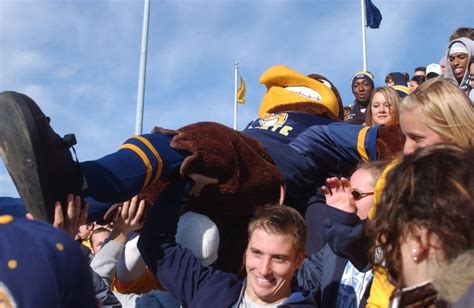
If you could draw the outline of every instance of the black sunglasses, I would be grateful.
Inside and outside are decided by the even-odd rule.
[[[360,192],[356,190],[354,190],[351,192],[353,197],[355,201],[358,201],[363,198],[370,195],[374,195],[374,192]]]

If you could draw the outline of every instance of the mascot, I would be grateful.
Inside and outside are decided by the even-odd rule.
[[[389,159],[392,155],[401,152],[404,140],[398,126],[365,127],[341,122],[343,115],[342,103],[338,91],[330,81],[316,73],[306,76],[282,65],[277,65],[264,72],[259,81],[267,88],[259,109],[259,118],[249,123],[243,131],[239,132],[217,123],[202,122],[189,125],[175,131],[156,127],[151,134],[130,137],[116,152],[96,160],[78,163],[73,160],[69,149],[76,141],[69,135],[62,139],[52,129],[47,118],[32,99],[22,94],[11,92],[0,93],[0,146],[3,159],[27,208],[34,216],[51,221],[55,201],[65,202],[67,194],[72,193],[90,197],[101,202],[114,203],[126,200],[139,193],[144,198],[152,203],[165,183],[176,177],[198,174],[215,179],[217,183],[206,186],[198,197],[187,199],[183,207],[209,216],[218,226],[221,236],[217,267],[230,272],[239,273],[247,239],[246,228],[248,220],[257,206],[268,203],[283,203],[294,207],[303,213],[308,199],[330,174],[345,175],[361,160]]]

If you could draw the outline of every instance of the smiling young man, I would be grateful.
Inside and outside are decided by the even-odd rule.
[[[277,205],[264,207],[257,214],[249,225],[248,232],[250,234],[248,246],[245,255],[245,266],[247,274],[247,281],[244,295],[239,307],[252,307],[257,305],[278,304],[285,302],[291,293],[291,281],[295,272],[301,265],[305,256],[304,244],[306,240],[306,226],[301,216],[292,208]]]
[[[234,307],[238,308],[291,306],[292,307],[317,307],[315,292],[297,292],[291,288],[291,281],[295,272],[301,265],[305,256],[306,226],[304,220],[296,210],[287,206],[279,205],[267,205],[258,210],[251,221],[248,228],[249,240],[244,259],[246,279],[242,279],[233,274],[228,273],[206,266],[189,251],[176,243],[175,237],[178,219],[181,209],[176,205],[183,204],[183,199],[186,195],[185,190],[188,180],[179,179],[170,182],[166,190],[161,193],[146,218],[138,243],[138,247],[147,265],[157,276],[162,284],[177,300],[182,305],[188,307]]]
[[[346,121],[347,123],[356,124],[363,124],[365,120],[365,112],[369,102],[372,92],[374,88],[374,76],[370,72],[366,71],[362,71],[357,73],[353,76],[351,85],[352,89],[355,99],[354,103],[351,107],[351,110]]]
[[[470,79],[469,64],[472,60],[474,51],[474,41],[467,38],[461,37],[461,38],[452,40],[448,45],[447,56],[447,61],[449,64],[447,68],[446,77],[450,78],[456,81],[461,90],[466,91],[470,89]]]

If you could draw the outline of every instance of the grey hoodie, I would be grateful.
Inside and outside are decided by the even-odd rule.
[[[452,40],[449,44],[446,52],[447,62],[446,68],[445,77],[451,79],[455,81],[463,91],[465,91],[470,88],[469,65],[474,59],[474,42],[468,38],[462,37],[457,39]],[[455,77],[449,61],[449,52],[452,46],[456,42],[463,44],[467,48],[468,52],[468,64],[464,73],[464,75],[460,83],[458,83]]]

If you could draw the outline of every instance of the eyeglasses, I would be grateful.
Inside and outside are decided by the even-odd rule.
[[[351,192],[353,197],[355,201],[358,201],[365,197],[370,195],[374,195],[374,192],[360,192],[356,190],[354,190]]]

